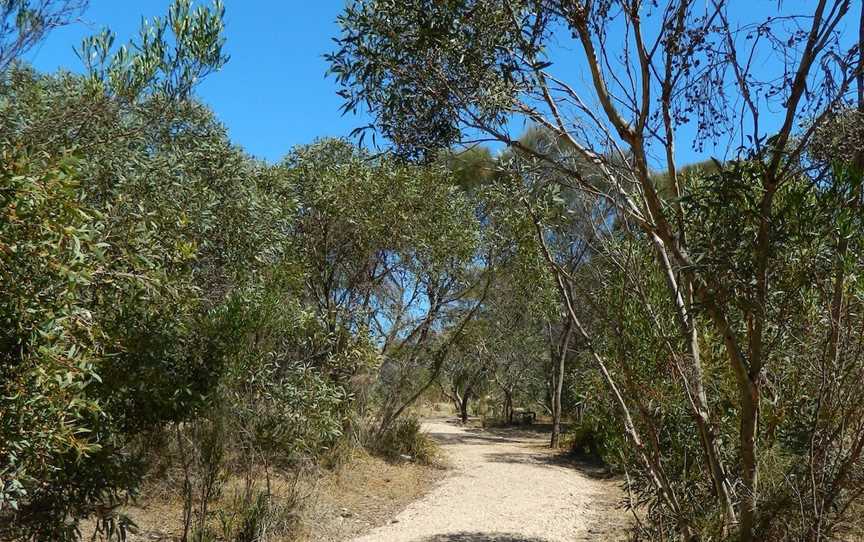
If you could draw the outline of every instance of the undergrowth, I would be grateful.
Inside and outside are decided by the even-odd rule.
[[[392,461],[407,460],[427,465],[436,463],[440,457],[438,445],[434,441],[427,433],[423,432],[419,419],[415,417],[408,417],[397,421],[376,440],[373,450],[387,459]]]

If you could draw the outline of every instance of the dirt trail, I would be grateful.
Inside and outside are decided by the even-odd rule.
[[[626,540],[627,514],[616,507],[622,496],[617,483],[594,476],[588,472],[560,462],[545,448],[546,440],[542,435],[516,429],[482,431],[442,421],[426,423],[426,429],[439,443],[455,471],[425,497],[411,504],[389,523],[358,538],[354,542],[557,542],[587,540]]]

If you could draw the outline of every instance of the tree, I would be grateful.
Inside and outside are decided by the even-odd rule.
[[[0,4],[0,74],[5,73],[10,64],[43,39],[52,29],[72,23],[86,8],[89,0],[3,0]]]
[[[136,490],[142,466],[126,447],[142,430],[189,415],[213,382],[215,370],[196,343],[194,329],[205,309],[197,280],[199,246],[206,253],[205,234],[219,218],[206,207],[214,199],[226,198],[235,173],[248,167],[209,115],[179,94],[161,93],[166,87],[155,82],[169,79],[189,89],[195,72],[182,73],[179,64],[167,63],[136,71],[137,59],[154,55],[170,34],[164,33],[111,60],[110,76],[93,72],[88,78],[66,75],[43,77],[23,68],[2,74],[2,141],[3,211],[0,271],[5,286],[0,301],[4,321],[0,418],[0,460],[2,535],[61,540],[76,536],[77,521],[100,510],[108,511]],[[219,62],[221,11],[184,11],[184,2],[177,2],[168,17],[195,37],[176,36],[187,65],[210,66]]]
[[[381,363],[377,385],[381,401],[377,433],[382,434],[423,391],[433,384],[447,351],[479,304],[472,299],[486,279],[475,260],[479,249],[479,226],[468,197],[457,187],[451,174],[440,165],[406,166],[387,156],[371,157],[343,141],[327,140],[291,152],[283,166],[294,187],[300,207],[296,233],[305,268],[308,294],[329,331],[341,340],[365,334],[378,346]]]
[[[347,111],[365,105],[379,129],[405,157],[423,157],[459,142],[490,138],[528,155],[581,192],[603,198],[615,207],[622,229],[651,249],[677,329],[672,351],[680,370],[678,388],[698,434],[702,467],[710,480],[722,533],[737,532],[741,540],[753,540],[783,522],[759,505],[773,491],[762,483],[770,448],[762,443],[763,393],[780,367],[774,332],[779,300],[786,299],[790,283],[776,279],[806,244],[785,244],[785,225],[803,182],[812,192],[825,185],[849,186],[850,180],[809,167],[805,154],[817,131],[853,99],[855,80],[861,88],[861,47],[840,30],[852,7],[847,0],[819,0],[808,13],[743,23],[732,21],[725,2],[712,2],[705,10],[693,1],[669,1],[650,5],[636,1],[604,2],[454,2],[429,4],[421,1],[394,4],[358,2],[345,9],[338,51],[330,55],[331,70],[342,84]],[[614,398],[622,424],[665,517],[687,539],[701,536],[697,512],[684,509],[679,486],[667,473],[658,440],[644,435],[656,422],[627,399],[596,337],[578,315],[569,285],[573,282],[547,245],[544,249],[578,338],[585,343]],[[684,202],[698,192],[676,158],[676,144],[686,128],[696,130],[695,145],[722,140],[740,148],[730,172],[708,178],[737,179],[737,216],[749,217],[738,245],[689,245],[695,229],[706,225],[715,241],[728,216],[713,222]],[[733,451],[718,436],[721,426],[716,414],[721,395],[706,387],[704,356],[716,347],[725,354],[724,372],[736,390],[732,400],[739,423]],[[512,118],[526,118],[554,134],[592,166],[589,174],[555,154],[530,148],[508,133]],[[560,50],[552,42],[570,35],[591,82],[568,82],[554,72]],[[830,321],[839,322],[837,309],[853,295],[836,269],[833,280],[840,302],[829,303]],[[779,59],[778,78],[759,80],[753,59]],[[751,286],[729,290],[722,279],[729,275],[720,261],[740,262],[738,279]],[[834,441],[849,466],[861,460],[855,449]],[[820,538],[829,521],[819,514],[818,528],[802,527],[806,537]],[[661,195],[653,169],[664,169],[667,187]],[[731,105],[727,89],[742,97],[743,108]],[[773,123],[766,120],[768,110],[780,111]],[[730,195],[715,184],[707,193]],[[830,216],[831,204],[814,221]],[[542,221],[538,221],[538,237],[543,245]]]
[[[499,354],[490,351],[484,327],[485,322],[475,320],[468,329],[459,339],[456,346],[446,358],[443,364],[440,384],[444,395],[452,401],[462,423],[467,423],[469,415],[469,405],[472,398],[478,398],[484,393],[490,379],[489,374],[491,370],[491,356]]]

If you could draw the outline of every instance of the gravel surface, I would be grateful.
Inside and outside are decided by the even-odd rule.
[[[629,521],[627,513],[618,507],[622,497],[619,481],[607,479],[565,462],[545,449],[546,436],[517,429],[482,430],[463,427],[443,420],[425,423],[426,429],[439,443],[454,469],[452,474],[427,495],[411,504],[388,523],[354,540],[358,542],[559,542],[581,540],[625,540]]]

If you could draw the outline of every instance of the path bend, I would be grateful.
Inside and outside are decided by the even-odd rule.
[[[355,542],[551,542],[627,540],[628,515],[619,507],[622,496],[619,484],[558,460],[545,446],[547,441],[542,435],[518,429],[484,430],[463,427],[451,421],[437,420],[424,423],[424,428],[440,445],[454,471],[426,496],[408,506],[389,523],[355,539]]]

